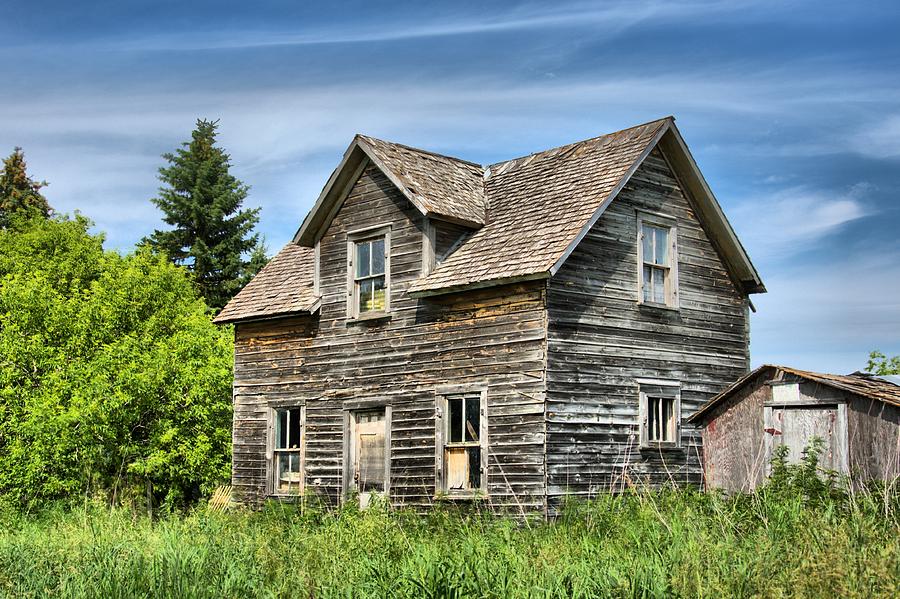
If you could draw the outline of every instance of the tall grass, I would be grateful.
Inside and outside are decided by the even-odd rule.
[[[216,513],[204,510],[152,520],[125,510],[88,506],[73,510],[54,509],[28,518],[8,510],[0,536],[0,596],[96,598],[243,597],[722,597],[900,597],[900,526],[896,495],[881,491],[847,494],[805,478],[789,468],[758,493],[731,497],[674,489],[605,495],[591,502],[568,502],[554,522],[523,522],[456,508],[437,509],[424,516],[377,507],[363,513],[349,507],[332,512],[274,503],[261,512]]]

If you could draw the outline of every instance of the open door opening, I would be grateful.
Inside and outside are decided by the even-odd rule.
[[[384,407],[374,410],[363,410],[352,412],[350,416],[349,479],[348,489],[357,494],[361,508],[366,509],[374,496],[384,496],[388,489],[389,471],[389,458],[386,411]]]

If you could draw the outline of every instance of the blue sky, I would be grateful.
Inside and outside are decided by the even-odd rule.
[[[6,6],[0,28],[0,154],[23,145],[33,175],[51,182],[45,193],[58,211],[83,211],[107,234],[108,246],[125,251],[162,223],[152,203],[161,154],[188,138],[196,117],[221,118],[221,143],[231,152],[235,174],[253,187],[247,205],[262,207],[260,228],[273,252],[289,240],[356,131],[487,164],[673,114],[708,180],[766,282],[769,294],[755,297],[751,348],[754,365],[769,362],[843,373],[863,367],[869,349],[900,352],[900,2],[692,2],[454,2],[441,5],[418,2],[167,2],[34,2]]]

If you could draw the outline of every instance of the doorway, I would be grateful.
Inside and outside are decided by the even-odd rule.
[[[389,437],[387,424],[386,409],[382,408],[351,411],[349,420],[350,428],[348,455],[349,461],[347,490],[358,495],[360,506],[364,510],[376,496],[386,497],[389,483]]]

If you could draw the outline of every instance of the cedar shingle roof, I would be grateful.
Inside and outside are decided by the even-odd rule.
[[[531,276],[546,276],[601,205],[617,187],[667,121],[663,119],[615,133],[594,138],[490,166],[485,186],[489,203],[488,223],[476,232],[452,255],[426,277],[412,283],[408,290],[414,294]]]
[[[717,406],[765,370],[782,371],[787,374],[825,385],[860,396],[880,401],[900,408],[900,386],[886,379],[866,373],[858,372],[848,375],[839,375],[807,371],[784,366],[772,365],[763,365],[743,377],[726,389],[711,399],[689,418],[690,423],[704,419]]]
[[[310,311],[317,301],[313,291],[314,249],[303,247],[289,243],[232,299],[214,319],[218,325],[241,320],[262,319],[284,314]]]
[[[484,224],[486,213],[485,193],[483,181],[484,171],[481,166],[473,163],[362,135],[356,137],[366,143],[382,167],[397,178],[411,201],[418,204],[423,213],[436,215],[478,226]]]
[[[312,294],[313,250],[305,248],[314,244],[318,232],[325,229],[343,197],[340,190],[347,190],[368,160],[374,163],[425,216],[435,216],[471,227],[475,230],[463,244],[427,276],[411,283],[407,291],[414,296],[425,296],[467,288],[500,284],[509,281],[551,277],[656,144],[668,144],[695,196],[703,196],[707,203],[703,215],[741,270],[741,282],[751,278],[750,294],[766,290],[680,138],[671,116],[631,128],[485,167],[469,162],[357,134],[293,241],[240,293],[223,309],[216,322],[230,322],[312,310],[317,300]]]

